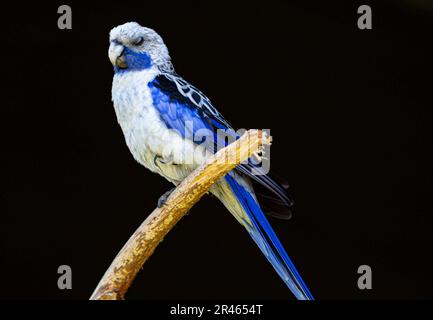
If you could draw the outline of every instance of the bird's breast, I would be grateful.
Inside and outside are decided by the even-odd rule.
[[[155,162],[155,155],[178,164],[185,162],[185,158],[191,155],[197,147],[193,142],[187,141],[177,132],[168,128],[165,123],[161,120],[160,114],[154,106],[151,92],[148,83],[153,80],[156,74],[146,70],[147,71],[132,72],[113,76],[112,98],[117,118],[123,132],[127,146],[136,160],[151,170],[162,174],[161,169]],[[194,167],[196,163],[190,164]]]

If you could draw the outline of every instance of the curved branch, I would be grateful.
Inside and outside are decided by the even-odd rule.
[[[208,192],[209,188],[220,178],[233,169],[239,164],[258,152],[264,144],[270,144],[272,138],[263,134],[258,130],[249,130],[239,139],[225,148],[219,151],[185,178],[170,195],[164,205],[160,208],[156,208],[145,220],[130,238],[115,258],[101,280],[90,298],[92,300],[122,300],[140,269],[166,235],[174,226],[204,194]]]

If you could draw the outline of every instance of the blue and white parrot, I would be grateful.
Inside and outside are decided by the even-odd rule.
[[[116,115],[124,135],[127,145],[135,159],[142,165],[177,185],[195,169],[217,150],[222,147],[219,139],[210,139],[211,144],[196,140],[194,135],[203,129],[215,138],[217,131],[224,129],[234,135],[234,130],[203,94],[175,73],[168,50],[162,39],[154,30],[141,26],[135,22],[129,22],[111,29],[110,35],[109,58],[114,67],[114,76],[112,86],[112,98]],[[292,204],[283,186],[267,174],[258,175],[253,173],[253,164],[248,163],[240,165],[214,184],[210,192],[218,198],[247,231],[287,286],[298,299],[312,301],[313,297],[289,257],[265,216],[264,212],[280,217],[285,213],[290,213],[288,207]],[[168,192],[158,202],[159,206],[163,205]],[[265,192],[255,192],[253,186],[262,188]]]

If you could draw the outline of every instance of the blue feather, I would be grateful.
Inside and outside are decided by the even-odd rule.
[[[203,118],[198,109],[191,107],[191,103],[186,100],[176,99],[171,98],[167,99],[167,94],[156,86],[154,82],[150,82],[149,87],[151,91],[154,106],[159,113],[162,121],[166,124],[168,128],[176,130],[182,137],[190,139],[199,144],[205,142],[207,137],[209,141],[213,142],[215,138],[213,129],[210,123]],[[200,135],[196,134],[200,129]]]
[[[208,147],[215,151],[225,146],[227,142],[219,136],[215,129],[225,129],[227,134],[234,139],[240,138],[227,124],[223,117],[210,117],[210,112],[216,113],[216,109],[205,112],[191,100],[180,93],[175,85],[164,77],[161,76],[148,84],[151,91],[154,106],[158,111],[162,120],[169,128],[177,130],[184,138],[193,139],[198,130],[208,129],[208,137],[213,137],[214,145]],[[248,232],[288,287],[298,299],[307,300],[312,300],[313,297],[286,252],[258,204],[251,194],[240,185],[231,175],[227,174],[225,178],[236,197],[240,202],[248,217],[246,225],[251,227],[247,227]],[[269,186],[277,193],[281,193],[279,187],[268,176],[252,176],[246,167],[239,166],[238,170],[254,179],[259,179],[264,185]],[[187,123],[193,124],[192,128],[188,127]],[[286,199],[282,193],[282,199]]]
[[[282,279],[297,298],[301,300],[313,300],[313,297],[282,245],[263,213],[258,204],[248,191],[245,190],[229,173],[225,178],[234,193],[244,209],[251,221],[253,228],[246,228],[253,239],[257,244],[273,266]],[[268,238],[271,243],[266,239]]]
[[[148,53],[142,52],[137,52],[126,47],[125,46],[124,52],[127,66],[129,67],[125,69],[120,68],[116,66],[114,67],[114,71],[117,73],[123,73],[133,71],[138,71],[150,68],[152,66],[152,62],[151,58]]]

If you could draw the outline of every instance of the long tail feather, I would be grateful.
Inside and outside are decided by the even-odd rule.
[[[298,300],[312,300],[314,299],[295,267],[275,233],[258,204],[251,194],[231,176],[228,174],[225,178],[233,192],[251,221],[251,224],[246,227],[250,235],[270,262],[276,271]]]

